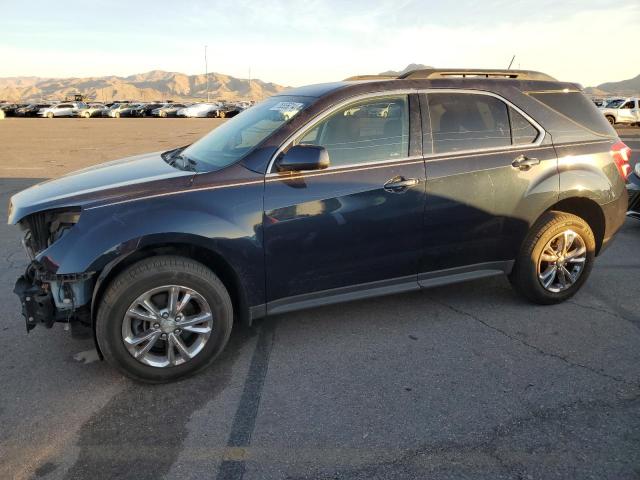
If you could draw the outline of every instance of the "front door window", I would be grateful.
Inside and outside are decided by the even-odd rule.
[[[404,158],[408,156],[409,140],[409,116],[408,99],[406,95],[399,95],[368,100],[351,104],[337,111],[303,134],[295,143],[298,144],[323,146],[327,149],[332,166],[341,166]]]

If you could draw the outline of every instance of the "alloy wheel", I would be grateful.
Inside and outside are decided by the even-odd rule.
[[[144,293],[134,300],[126,311],[122,326],[122,339],[127,350],[135,359],[144,364],[155,367],[169,367],[183,364],[191,360],[203,350],[211,335],[213,327],[213,315],[210,305],[203,296],[191,288],[177,285],[169,285],[152,289]]]
[[[543,287],[550,292],[558,293],[566,290],[575,284],[584,270],[587,254],[585,243],[581,236],[572,230],[568,229],[554,236],[544,247],[538,261],[537,270],[538,279]]]

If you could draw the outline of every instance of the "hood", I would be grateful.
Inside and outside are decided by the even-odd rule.
[[[195,172],[179,170],[167,164],[161,157],[161,152],[155,152],[114,161],[91,167],[71,173],[56,179],[43,182],[18,193],[11,198],[8,223],[15,224],[26,216],[37,211],[73,206],[81,206],[115,198],[129,197],[147,194],[151,191],[162,190],[167,182],[176,184],[170,180],[180,178],[186,185]]]

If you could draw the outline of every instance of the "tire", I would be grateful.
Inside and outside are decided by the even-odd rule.
[[[83,116],[83,118],[90,118],[91,116],[89,113],[85,113],[81,116]]]
[[[127,376],[135,380],[147,383],[163,383],[192,375],[211,364],[224,348],[228,341],[233,321],[233,309],[231,300],[225,287],[216,275],[202,264],[188,258],[176,256],[155,256],[141,261],[129,267],[117,276],[108,286],[100,302],[96,318],[96,338],[106,361]],[[210,320],[211,330],[207,339],[201,349],[189,361],[179,354],[179,349],[171,350],[185,363],[162,366],[151,366],[135,358],[128,348],[138,348],[125,345],[124,339],[126,326],[139,320],[125,315],[136,300],[147,292],[166,288],[177,284],[189,289],[207,303],[211,313]],[[157,338],[153,347],[168,358],[167,341]],[[153,329],[162,332],[166,325],[155,327],[149,322],[147,327],[141,327],[142,334]],[[200,340],[199,334],[191,334],[186,331],[188,327],[184,327],[183,335],[191,335]],[[188,337],[182,337],[183,345],[188,344]],[[172,333],[162,333],[169,336],[171,340]],[[153,350],[149,350],[148,354],[153,354]],[[169,329],[180,325],[176,324]]]
[[[114,116],[116,117],[114,118],[120,118],[121,116],[120,112],[115,112]]]
[[[51,119],[52,118],[54,118],[54,116],[53,112],[48,112],[46,116]]]
[[[610,125],[614,126],[616,122],[615,121],[615,117],[611,116],[612,115],[607,115],[606,118]]]
[[[219,111],[218,116],[218,118],[222,118],[222,119],[226,118],[226,112],[224,111]]]
[[[561,303],[574,295],[586,281],[593,266],[596,244],[593,232],[585,220],[575,215],[558,211],[551,211],[544,214],[532,227],[524,242],[509,279],[516,291],[532,302],[545,305]],[[585,251],[583,263],[579,258],[565,261],[564,256],[560,257],[561,263],[566,270],[582,265],[582,269],[570,286],[565,287],[561,285],[561,280],[558,275],[558,284],[552,284],[547,288],[543,285],[542,274],[546,272],[551,272],[556,263],[543,261],[543,252],[555,238],[561,236],[564,232],[572,232],[578,235],[573,241],[576,246],[576,252],[581,241]],[[558,291],[552,291],[554,286],[562,289]],[[567,277],[563,275],[565,282]]]
[[[163,118],[166,118],[167,117],[167,113],[165,112],[160,112],[159,116]]]

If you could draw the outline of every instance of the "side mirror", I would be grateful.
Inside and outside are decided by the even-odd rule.
[[[283,172],[290,171],[319,170],[326,169],[330,164],[329,156],[327,151],[323,146],[307,145],[297,145],[290,148],[287,153],[280,157],[276,163],[278,171]]]

